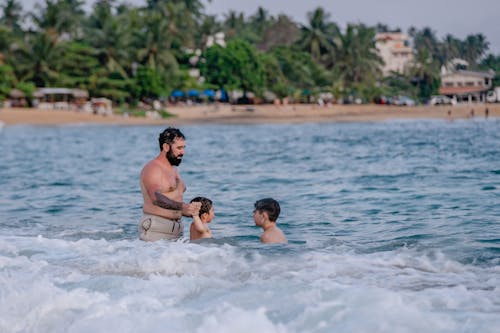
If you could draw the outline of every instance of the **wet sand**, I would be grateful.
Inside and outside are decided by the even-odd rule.
[[[470,118],[471,110],[474,110],[474,118],[485,118],[485,109],[489,108],[489,118],[500,118],[500,104],[473,104],[450,106],[423,106],[405,107],[369,104],[370,105],[335,105],[327,106],[296,104],[283,106],[265,105],[250,105],[246,106],[218,105],[182,106],[168,107],[167,111],[175,116],[162,119],[155,119],[144,117],[125,117],[118,115],[106,116],[74,111],[48,110],[43,110],[23,108],[0,108],[0,122],[7,126],[23,124],[36,125],[93,124],[140,125],[171,125],[176,126],[188,124],[216,123],[225,124],[291,123],[316,122],[365,122],[382,121],[396,119],[463,119]],[[451,118],[447,115],[451,110]]]

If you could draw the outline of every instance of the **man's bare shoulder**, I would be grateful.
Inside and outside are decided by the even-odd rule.
[[[163,170],[161,164],[156,160],[158,159],[155,159],[151,160],[145,164],[141,172],[142,175],[156,172]]]

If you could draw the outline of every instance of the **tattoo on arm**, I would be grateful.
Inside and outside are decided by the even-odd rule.
[[[181,202],[176,201],[172,200],[161,193],[159,192],[155,192],[155,195],[156,199],[154,202],[154,204],[162,208],[173,210],[182,210],[183,206],[183,203]]]

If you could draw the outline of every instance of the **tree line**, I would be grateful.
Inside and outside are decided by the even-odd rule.
[[[36,87],[68,87],[88,90],[91,96],[108,97],[116,103],[130,104],[169,96],[173,90],[210,89],[240,90],[253,93],[260,97],[270,93],[280,98],[288,96],[300,101],[320,92],[330,92],[337,98],[356,97],[368,102],[379,96],[404,94],[423,101],[438,91],[440,67],[453,58],[465,58],[473,69],[492,69],[500,73],[500,56],[488,53],[489,43],[482,33],[472,34],[462,40],[449,34],[440,40],[429,26],[421,29],[413,27],[407,30],[413,41],[414,60],[404,74],[394,73],[383,78],[380,67],[383,63],[375,46],[376,32],[401,31],[382,24],[370,26],[360,23],[340,27],[323,8],[319,7],[307,13],[307,24],[299,24],[287,15],[274,16],[261,6],[252,16],[230,10],[220,18],[205,13],[203,2],[194,0],[147,0],[140,6],[127,5],[113,0],[97,0],[88,13],[84,9],[84,0],[45,0],[37,3],[33,9],[25,11],[19,0],[1,0],[0,33],[0,100],[7,97],[11,89],[16,88],[31,96]],[[225,33],[226,46],[215,44],[207,48],[207,39],[219,32]],[[200,72],[202,80],[188,75],[193,68]]]

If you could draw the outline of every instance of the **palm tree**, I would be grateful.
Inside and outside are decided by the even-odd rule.
[[[203,49],[205,45],[207,38],[214,35],[219,32],[223,31],[222,25],[217,19],[215,15],[203,15],[202,20],[199,25],[195,33],[196,44],[199,48]]]
[[[291,20],[291,18],[285,15],[279,15],[277,19],[268,27],[264,30],[263,34],[262,39],[258,46],[262,50],[268,50],[276,46],[282,45],[283,46],[287,46],[291,45],[297,41],[300,36],[300,30],[296,23]]]
[[[447,34],[444,39],[440,46],[441,46],[441,53],[444,60],[444,63],[446,63],[452,60],[452,59],[460,57],[461,41],[450,34]]]
[[[250,17],[249,20],[250,25],[259,37],[259,41],[260,39],[261,41],[264,30],[270,26],[275,21],[273,16],[269,15],[269,12],[263,8],[264,7],[259,6],[255,14]]]
[[[58,59],[61,53],[61,50],[54,34],[49,31],[44,31],[40,32],[33,32],[29,33],[26,39],[26,43],[24,43],[14,51],[14,56],[16,60],[15,68],[17,76],[20,80],[25,82],[30,81],[34,83],[37,87],[42,87],[51,85],[57,82],[59,74],[56,69]]]
[[[81,25],[83,21],[85,13],[83,9],[84,0],[45,0],[45,4],[35,3],[35,11],[30,14],[33,21],[38,31],[49,31],[51,35],[56,36],[58,41],[62,36],[67,39],[67,36],[72,39],[81,36]]]
[[[125,69],[127,64],[129,43],[130,36],[128,33],[126,25],[117,17],[112,14],[112,1],[100,0],[94,4],[93,11],[90,16],[88,23],[85,40],[93,47],[97,50],[99,62],[106,68],[109,73],[114,72],[118,73],[124,78],[130,77]]]
[[[225,31],[228,38],[234,38],[237,36],[241,37],[241,33],[244,29],[246,24],[244,14],[241,12],[239,13],[233,10],[231,10],[225,15],[225,19],[223,25]]]
[[[6,0],[5,4],[1,5],[2,15],[0,18],[0,66],[6,59],[14,57],[12,55],[14,50],[19,47],[23,40],[23,36],[24,32],[21,26],[23,19],[22,7],[19,1],[15,0]]]
[[[308,18],[308,26],[302,26],[301,31],[302,31],[302,35],[298,43],[302,49],[310,53],[315,60],[319,62],[323,62],[323,55],[333,52],[335,48],[335,39],[339,34],[338,26],[334,23],[328,21],[330,14],[326,13],[324,9],[319,7],[313,11],[307,14]]]
[[[23,19],[22,6],[18,0],[6,0],[4,4],[0,6],[2,10],[2,15],[0,18],[0,25],[4,26],[15,34],[22,32],[21,26]]]
[[[485,55],[486,52],[489,48],[489,43],[486,38],[483,34],[477,34],[473,35],[468,35],[462,44],[461,52],[463,58],[472,64],[477,64],[480,58]]]
[[[361,84],[370,85],[374,85],[376,81],[381,75],[381,66],[383,62],[379,55],[375,45],[375,29],[367,27],[362,24],[357,25],[349,24],[345,32],[340,34],[337,45],[337,50],[334,54],[334,58],[332,61],[334,65],[335,81],[346,89],[354,89]]]
[[[440,64],[438,60],[434,58],[429,50],[423,48],[418,50],[410,67],[410,75],[412,76],[412,80],[419,90],[419,97],[423,100],[429,99],[431,95],[436,93],[440,84],[439,70]]]
[[[168,69],[172,69],[177,70],[178,66],[177,60],[172,52],[171,47],[172,41],[168,34],[170,26],[169,21],[156,11],[148,11],[143,13],[144,25],[140,31],[134,31],[134,47],[137,53],[137,60],[141,63],[155,70],[165,71]]]
[[[204,7],[203,2],[196,0],[148,0],[147,3],[146,10],[149,11],[159,12],[163,19],[167,20],[166,30],[162,31],[168,35],[168,48],[175,47],[187,46],[194,47],[194,33],[196,30],[198,25],[201,21],[199,18],[203,16],[202,11]]]
[[[415,48],[417,52],[422,52],[426,50],[424,53],[428,53],[431,57],[439,62],[439,65],[443,65],[446,61],[440,51],[439,42],[434,31],[430,27],[425,27],[420,31],[414,28],[409,28],[409,33],[413,38]]]

